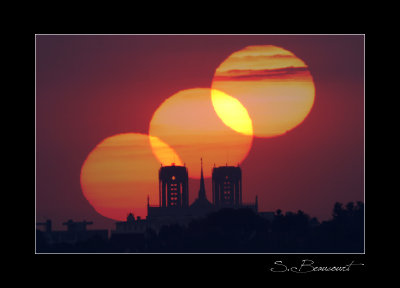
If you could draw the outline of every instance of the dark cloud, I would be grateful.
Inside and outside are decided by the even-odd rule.
[[[283,68],[275,69],[251,70],[251,69],[246,70],[242,70],[236,69],[227,71],[222,74],[214,76],[214,81],[242,81],[259,80],[271,78],[287,78],[300,77],[305,75],[309,75],[309,71],[307,67],[287,67]]]

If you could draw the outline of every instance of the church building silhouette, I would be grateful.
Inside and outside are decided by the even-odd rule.
[[[222,208],[231,208],[235,209],[244,208],[249,208],[258,213],[257,195],[254,203],[244,205],[242,202],[242,175],[240,166],[227,166],[214,167],[212,173],[212,178],[213,204],[208,200],[206,195],[203,172],[202,159],[201,160],[201,169],[200,186],[197,199],[189,206],[188,169],[184,166],[178,166],[174,164],[170,166],[162,166],[159,170],[159,206],[150,206],[148,197],[147,210],[147,220],[149,225],[155,228],[170,224],[186,224],[195,218],[203,217]]]

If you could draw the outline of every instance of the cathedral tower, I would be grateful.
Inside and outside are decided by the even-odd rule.
[[[175,166],[173,163],[172,166],[165,166],[160,168],[159,173],[159,199],[160,207],[188,207],[189,200],[188,193],[188,172],[186,167],[182,166]]]
[[[228,207],[237,208],[242,205],[242,175],[240,167],[228,166],[223,166],[219,167],[214,167],[212,173],[212,184],[213,204],[217,207]]]

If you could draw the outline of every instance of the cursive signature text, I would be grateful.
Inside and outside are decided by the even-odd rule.
[[[282,261],[275,261],[274,263],[274,267],[270,268],[270,271],[275,272],[289,272],[300,273],[319,272],[323,271],[328,272],[345,272],[350,271],[351,267],[359,265],[363,265],[365,264],[359,263],[355,264],[353,260],[350,264],[349,264],[342,266],[318,266],[314,265],[314,261],[308,259],[304,259],[301,264],[297,267],[294,266],[289,268],[286,264],[285,266]]]

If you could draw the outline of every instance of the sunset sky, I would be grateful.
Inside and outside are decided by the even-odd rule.
[[[129,201],[145,201],[148,194],[152,205],[158,204],[157,180],[160,158],[186,164],[190,171],[189,204],[196,200],[199,186],[200,157],[203,157],[205,176],[209,176],[213,163],[235,165],[240,161],[243,177],[243,202],[252,202],[258,194],[259,211],[302,211],[321,220],[330,219],[334,202],[364,201],[364,37],[359,35],[101,35],[36,35],[36,212],[37,222],[52,218],[54,229],[62,228],[61,223],[69,219],[94,221],[92,228],[115,228],[114,221],[104,215],[111,212],[109,194],[102,198],[89,194],[99,182],[126,175],[125,181],[132,181],[142,190],[152,190],[122,202],[129,207]],[[254,131],[254,135],[238,133],[223,124],[236,119],[221,121],[213,109],[211,88],[227,93],[240,101],[232,102],[247,122],[241,131]],[[116,152],[124,163],[108,173]],[[207,197],[211,201],[211,179],[205,178]],[[132,212],[139,216],[145,213],[136,207]],[[186,101],[194,91],[197,99]],[[288,100],[299,105],[286,105]],[[129,185],[121,188],[121,196]],[[129,150],[130,146],[136,147],[134,153]],[[183,137],[187,133],[193,133],[192,137]],[[174,156],[170,147],[179,155]],[[110,178],[98,177],[103,174]]]

